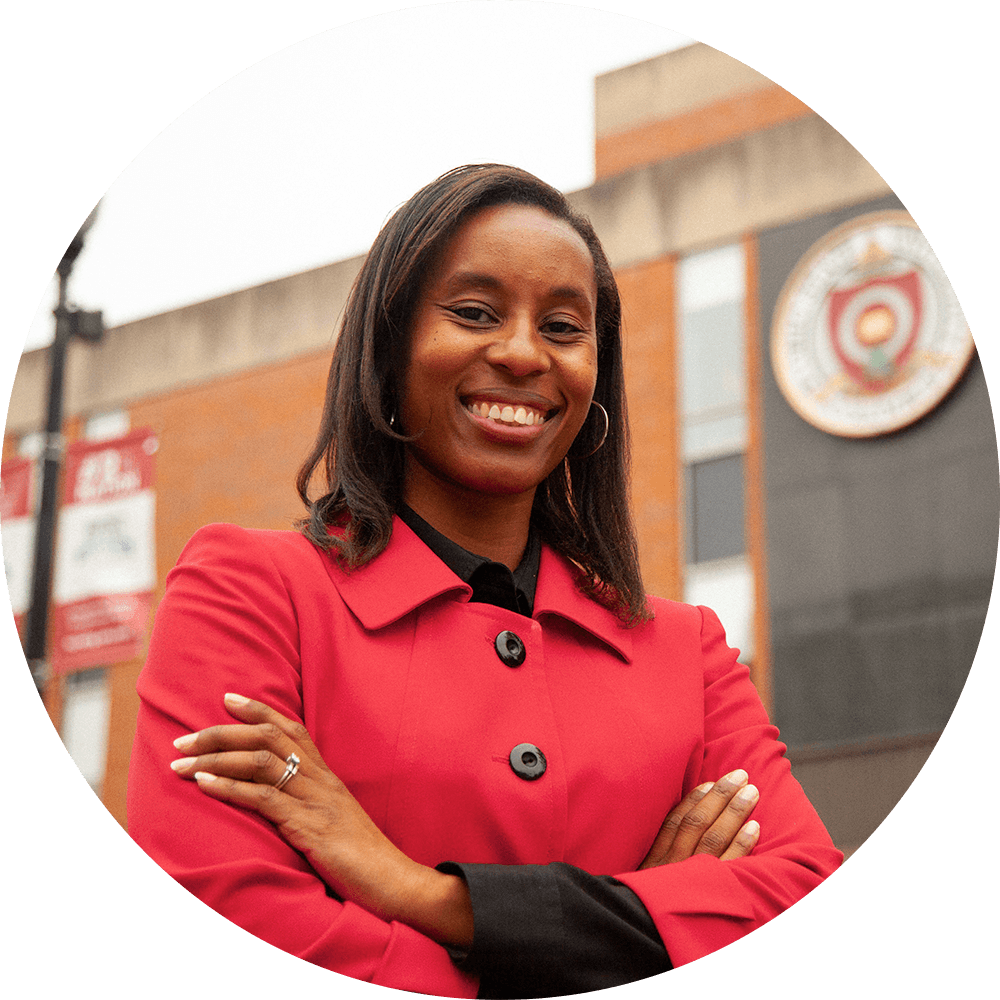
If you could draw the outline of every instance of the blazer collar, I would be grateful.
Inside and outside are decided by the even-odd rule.
[[[433,599],[449,594],[462,603],[467,603],[473,590],[448,568],[398,517],[394,517],[392,536],[386,549],[367,565],[349,572],[343,571],[332,554],[325,561],[328,571],[345,602],[366,629],[375,630],[385,627]],[[573,567],[561,556],[543,543],[533,615],[536,620],[545,614],[557,615],[583,628],[608,645],[628,663],[632,658],[632,636],[613,613],[586,596],[577,588]]]

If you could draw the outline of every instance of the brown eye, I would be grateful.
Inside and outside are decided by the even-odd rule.
[[[489,312],[478,306],[461,306],[449,310],[455,315],[461,319],[466,320],[470,322],[483,324],[491,322],[493,318]]]
[[[569,338],[585,334],[587,332],[576,323],[566,320],[550,320],[543,325],[543,332],[555,337],[564,338]]]

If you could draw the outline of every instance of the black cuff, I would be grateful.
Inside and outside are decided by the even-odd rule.
[[[479,998],[527,998],[556,996],[612,987],[670,970],[671,962],[651,918],[634,892],[610,876],[595,876],[567,864],[533,865],[486,865],[443,863],[437,869],[463,878],[468,886],[474,915],[474,940],[470,952],[448,949],[457,965],[480,976]]]

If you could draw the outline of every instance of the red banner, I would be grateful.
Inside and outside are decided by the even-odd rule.
[[[34,534],[33,499],[34,463],[26,458],[14,458],[3,463],[0,469],[0,526],[5,574],[16,625],[20,633],[29,605],[33,556]]]
[[[154,456],[158,442],[149,430],[139,430],[117,440],[73,443],[66,452],[65,505],[61,508],[57,541],[50,652],[52,671],[61,673],[133,658],[141,654],[155,585],[154,520]]]

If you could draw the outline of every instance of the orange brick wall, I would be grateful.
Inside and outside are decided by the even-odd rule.
[[[764,362],[760,331],[760,307],[758,299],[758,243],[755,234],[748,234],[743,239],[746,267],[744,309],[745,344],[747,369],[747,409],[749,433],[745,458],[746,493],[745,506],[745,538],[754,581],[754,613],[753,622],[754,656],[750,666],[751,676],[766,709],[771,716],[773,704],[770,663],[770,617],[767,568],[767,539],[763,417],[762,407]]]
[[[623,303],[626,390],[628,395],[633,447],[632,500],[645,586],[649,592],[668,599],[680,599],[683,585],[680,543],[679,505],[680,501],[677,386],[675,375],[675,305],[674,284],[675,262],[671,256],[615,272]]]
[[[288,528],[304,511],[293,486],[297,470],[312,444],[319,421],[331,353],[326,351],[302,356],[279,364],[247,371],[138,402],[129,409],[132,427],[151,427],[160,441],[156,461],[157,572],[160,587],[188,539],[201,525],[228,520],[252,528]]]

